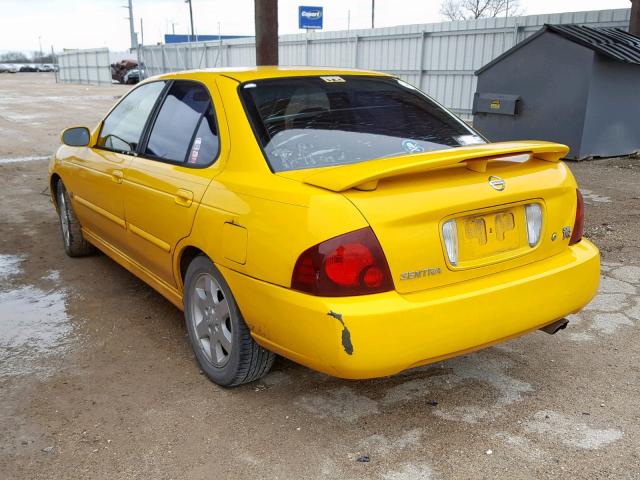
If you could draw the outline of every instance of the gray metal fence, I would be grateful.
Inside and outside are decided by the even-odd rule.
[[[280,65],[328,66],[370,69],[392,73],[417,86],[464,118],[470,118],[473,95],[476,85],[474,71],[516,44],[531,35],[546,23],[559,24],[575,23],[589,25],[628,28],[629,9],[565,13],[400,26],[374,29],[287,35],[280,36],[279,43]],[[255,65],[255,45],[253,39],[237,39],[218,42],[202,42],[187,44],[174,44],[142,47],[140,51],[148,76],[179,70],[218,67],[238,67]]]
[[[59,71],[57,77],[58,81],[67,83],[112,84],[110,65],[110,56],[108,48],[96,48],[98,49],[70,50],[57,55]]]

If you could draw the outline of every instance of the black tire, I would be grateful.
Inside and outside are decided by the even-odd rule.
[[[190,264],[185,277],[184,302],[185,320],[191,345],[200,368],[212,382],[225,387],[231,387],[255,381],[268,373],[275,359],[275,354],[261,347],[254,341],[225,279],[208,257],[199,254]]]
[[[82,233],[80,224],[73,210],[68,192],[62,181],[58,180],[56,187],[56,200],[62,238],[65,250],[68,256],[73,257],[80,257],[94,254],[96,251],[95,247],[85,240]]]

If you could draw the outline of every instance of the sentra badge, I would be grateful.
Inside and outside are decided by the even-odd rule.
[[[400,279],[404,281],[405,280],[409,280],[431,276],[436,275],[441,273],[441,267],[437,267],[435,268],[427,268],[415,271],[403,272],[401,275]]]

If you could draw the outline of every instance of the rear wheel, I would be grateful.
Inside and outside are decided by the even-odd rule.
[[[77,257],[86,256],[95,253],[95,247],[85,240],[82,233],[80,224],[72,208],[69,195],[62,181],[58,180],[56,187],[56,197],[61,231],[65,252],[71,257]]]
[[[200,367],[211,381],[219,385],[229,387],[251,382],[260,378],[269,371],[275,358],[274,354],[261,347],[253,340],[240,312],[229,287],[219,271],[207,257],[200,255],[191,262],[186,273],[184,295],[185,319],[191,344]]]

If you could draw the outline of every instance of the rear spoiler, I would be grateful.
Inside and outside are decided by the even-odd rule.
[[[327,167],[310,171],[295,172],[295,177],[305,183],[338,192],[354,188],[362,190],[375,190],[380,179],[404,175],[420,173],[447,168],[464,166],[472,171],[486,172],[487,163],[492,160],[507,160],[514,157],[520,157],[519,161],[526,161],[531,157],[551,162],[559,162],[569,151],[569,147],[557,143],[533,141],[505,142],[468,146],[416,154],[411,154],[333,167]]]

